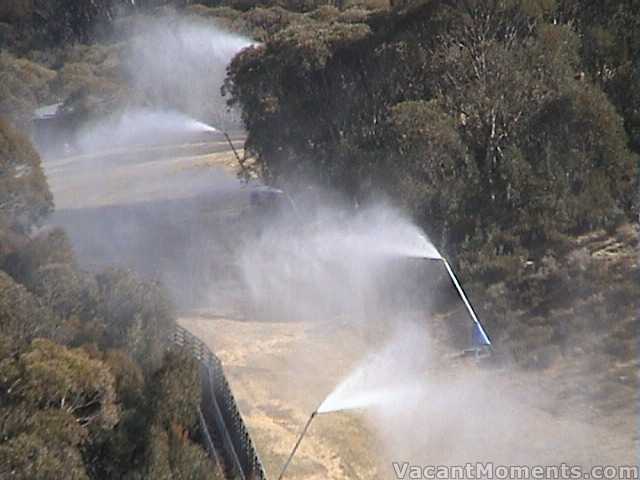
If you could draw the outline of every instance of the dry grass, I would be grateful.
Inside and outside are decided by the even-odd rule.
[[[626,410],[628,387],[612,381],[598,381],[596,389],[586,390],[588,370],[585,364],[568,362],[549,371],[480,370],[471,362],[458,363],[444,357],[424,374],[430,393],[422,410],[409,413],[412,446],[389,445],[387,435],[406,427],[371,423],[372,417],[361,412],[321,415],[315,420],[292,465],[288,478],[302,480],[391,478],[390,461],[404,455],[425,462],[445,463],[479,458],[506,462],[565,461],[586,465],[590,462],[631,463],[634,457],[633,411]],[[244,417],[270,477],[276,477],[307,418],[324,396],[372,347],[354,327],[342,325],[338,332],[330,325],[307,324],[303,322],[273,323],[229,320],[197,312],[181,318],[181,324],[205,341],[221,358]],[[594,410],[594,403],[606,399],[608,411]],[[450,401],[443,404],[442,398],[453,394]]]

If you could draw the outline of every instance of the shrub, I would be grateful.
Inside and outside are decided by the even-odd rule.
[[[153,402],[153,423],[150,434],[151,444],[148,453],[148,475],[152,478],[178,478],[202,480],[214,480],[222,478],[201,446],[192,441],[199,428],[197,411],[200,403],[200,388],[199,365],[189,353],[177,350],[168,352],[163,359],[162,366],[153,376],[151,391]]]
[[[33,13],[33,0],[4,0],[0,6],[0,21],[14,21],[23,19]]]
[[[0,50],[0,117],[4,116],[10,119],[22,128],[28,127],[35,108],[41,103],[51,100],[50,91],[50,84],[56,77],[56,72],[23,58],[17,58],[6,52]]]
[[[160,284],[140,280],[131,271],[110,269],[96,275],[99,302],[97,315],[104,324],[105,334],[104,348],[125,348],[145,370],[157,368],[160,364],[165,343],[174,326],[174,310],[166,292]]]
[[[5,258],[1,268],[11,275],[15,280],[31,288],[37,277],[37,271],[52,264],[75,266],[74,253],[69,239],[65,232],[59,228],[44,230]]]
[[[49,436],[47,431],[41,431],[36,433],[23,433],[0,444],[0,477],[21,480],[47,480],[59,477],[63,471],[65,478],[71,480],[89,480],[83,465],[81,451],[76,447],[63,443],[56,442]],[[65,423],[65,428],[70,424]]]
[[[197,414],[200,403],[200,385],[199,364],[188,352],[172,351],[164,355],[161,368],[155,374],[152,382],[155,418],[166,430],[177,424],[184,430],[193,430],[198,423],[198,418]]]
[[[37,270],[29,286],[32,292],[37,295],[42,303],[60,317],[68,320],[77,319],[85,323],[95,319],[97,314],[98,304],[97,286],[95,280],[90,274],[80,271],[72,265],[59,263],[46,265]]]
[[[58,409],[73,415],[81,426],[92,424],[108,428],[113,427],[117,422],[118,417],[113,376],[107,366],[98,360],[91,359],[87,353],[81,349],[69,349],[45,339],[36,339],[17,359],[14,368],[5,365],[3,381],[16,386],[10,390],[10,395],[18,401],[22,400],[38,409]]]
[[[140,367],[133,360],[127,352],[120,350],[110,350],[104,353],[103,361],[108,365],[114,376],[115,380],[115,387],[119,401],[127,408],[138,407],[142,407],[142,401],[144,394],[145,381],[143,373]]]
[[[53,200],[41,167],[40,158],[28,139],[5,121],[0,118],[0,225],[5,225],[16,231],[26,233],[41,222],[53,209]]]
[[[0,270],[0,320],[0,335],[11,338],[16,349],[29,342],[34,338],[39,337],[55,338],[60,340],[68,338],[69,333],[61,320],[50,310],[42,306],[39,300],[23,286],[15,282],[9,275]]]

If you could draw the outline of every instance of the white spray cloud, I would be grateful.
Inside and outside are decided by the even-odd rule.
[[[238,263],[254,309],[250,316],[275,320],[312,320],[329,321],[340,317],[354,323],[366,323],[375,317],[396,315],[391,308],[377,308],[389,305],[392,294],[381,298],[379,293],[389,281],[406,281],[393,276],[389,270],[400,259],[413,259],[436,256],[437,252],[421,231],[394,209],[383,206],[375,206],[353,214],[338,214],[334,211],[322,211],[314,221],[297,221],[293,217],[264,229],[257,238],[248,240],[239,257]],[[408,305],[416,310],[428,310],[428,304]],[[413,295],[421,302],[428,302],[429,298],[423,295]]]
[[[166,17],[157,19],[145,19],[136,26],[136,35],[131,41],[126,61],[128,73],[133,88],[154,105],[166,105],[212,124],[221,125],[227,128],[240,128],[239,114],[235,111],[229,111],[221,91],[226,74],[226,68],[234,56],[243,49],[256,43],[248,38],[227,32],[219,28],[213,23],[194,18],[172,17]]]
[[[157,110],[146,108],[134,108],[103,118],[95,124],[88,124],[81,128],[78,134],[76,145],[82,152],[87,152],[125,146],[144,145],[165,142],[171,138],[178,138],[182,135],[193,133],[214,133],[218,131],[213,127],[190,117],[180,112],[168,110]]]
[[[325,413],[355,409],[387,408],[396,403],[404,403],[423,397],[425,386],[424,367],[430,354],[429,339],[424,325],[403,322],[400,327],[396,325],[396,332],[389,343],[380,351],[369,354],[351,374],[331,392],[318,409],[318,413]]]
[[[135,35],[129,40],[122,61],[129,87],[128,106],[115,113],[86,124],[78,132],[75,146],[85,153],[116,146],[163,143],[182,134],[216,131],[209,123],[226,130],[242,128],[238,112],[229,109],[221,92],[226,74],[226,68],[234,56],[244,48],[254,44],[250,39],[221,30],[212,23],[178,16],[156,18],[142,18],[131,28]]]

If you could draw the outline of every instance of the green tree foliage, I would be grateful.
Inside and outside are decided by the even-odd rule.
[[[154,408],[156,420],[167,429],[174,425],[178,425],[185,429],[193,429],[198,423],[197,409],[200,403],[200,380],[198,366],[198,362],[189,356],[187,352],[171,352],[165,355],[162,368],[155,373],[153,382],[154,394]]]
[[[41,166],[40,157],[26,137],[0,118],[0,228],[9,228],[18,232],[26,233],[37,224],[52,210],[53,204],[52,197],[47,185]]]
[[[230,65],[231,81],[227,86],[233,95],[233,101],[242,104],[245,125],[248,129],[247,148],[258,156],[260,161],[257,165],[262,176],[272,180],[286,175],[292,178],[313,173],[324,182],[338,184],[342,180],[346,185],[353,179],[345,163],[345,151],[357,146],[344,138],[363,123],[348,125],[355,117],[368,117],[370,108],[366,107],[364,102],[357,102],[363,94],[356,91],[360,84],[360,75],[348,70],[349,66],[358,67],[357,53],[351,47],[352,42],[364,48],[370,27],[363,24],[330,24],[314,29],[301,25],[292,25],[275,34],[272,41],[263,46],[246,50]],[[359,113],[354,112],[359,106],[365,109]],[[351,94],[354,101],[346,101]],[[336,77],[329,72],[339,72]]]
[[[476,201],[484,200],[485,210],[474,212],[488,224],[520,228],[525,240],[538,240],[557,231],[565,231],[586,226],[601,226],[619,218],[621,209],[630,207],[635,160],[625,146],[626,140],[620,119],[604,94],[588,83],[575,78],[579,61],[577,37],[566,27],[542,24],[518,10],[497,8],[500,2],[479,2],[474,8],[452,15],[452,27],[440,37],[445,40],[435,51],[437,97],[452,116],[460,119],[460,132],[477,166]],[[597,205],[584,199],[597,199]]]
[[[63,230],[57,228],[49,230],[45,230],[5,257],[0,267],[12,276],[14,280],[25,286],[38,299],[39,303],[58,318],[63,320],[64,331],[79,341],[88,333],[92,337],[92,341],[97,341],[102,330],[101,323],[97,323],[98,290],[94,276],[79,269],[75,262],[70,241]]]
[[[115,372],[117,394],[122,401],[121,420],[117,428],[107,432],[86,449],[85,456],[90,460],[91,478],[175,478],[199,480],[212,480],[222,478],[202,447],[196,442],[199,436],[198,409],[200,398],[199,372],[197,363],[189,355],[178,352],[167,353],[163,358],[159,369],[145,378],[141,369],[122,351],[108,351],[104,357],[106,362]]]
[[[104,363],[93,359],[84,351],[79,349],[69,349],[48,340],[38,339],[16,352],[12,338],[4,336],[0,338],[0,430],[0,478],[34,478],[43,479],[58,478],[63,471],[66,478],[88,479],[83,457],[83,450],[97,432],[113,428],[118,418],[113,375]]]
[[[431,101],[409,101],[399,103],[392,108],[392,127],[399,141],[399,153],[406,158],[406,168],[392,170],[397,183],[398,197],[402,203],[418,214],[426,222],[432,222],[442,225],[442,234],[445,238],[452,227],[451,222],[463,205],[474,201],[472,190],[469,186],[478,178],[477,166],[471,159],[459,133],[455,118],[447,114],[435,99]]]
[[[2,269],[8,272],[20,283],[31,286],[35,280],[39,269],[55,264],[68,265],[74,265],[73,250],[69,239],[65,232],[59,228],[42,230],[35,236],[22,244],[3,260]]]
[[[598,1],[594,0],[557,0],[557,9],[556,16],[567,22],[572,22],[581,37],[581,49],[584,69],[592,80],[605,91],[622,116],[634,150],[640,153],[640,94],[636,87],[640,77],[640,5],[633,1],[622,2],[613,0]]]
[[[451,252],[458,250],[468,238],[485,242],[494,230],[507,230],[515,245],[495,244],[500,251],[520,245],[529,248],[537,241],[550,239],[560,234],[616,224],[631,208],[638,160],[628,150],[622,121],[606,96],[593,84],[580,76],[580,38],[568,26],[545,23],[556,7],[552,2],[493,1],[425,2],[393,18],[370,17],[368,26],[328,27],[313,38],[303,26],[291,26],[274,35],[264,46],[243,52],[231,65],[229,87],[235,102],[242,104],[249,135],[246,146],[257,156],[259,173],[275,182],[309,176],[358,198],[382,187],[404,200],[414,213]]]
[[[17,58],[7,52],[0,50],[0,116],[9,117],[19,125],[23,127],[27,125],[37,105],[50,99],[50,83],[57,77],[55,72],[35,62],[22,58]]]
[[[104,353],[104,361],[115,375],[115,386],[118,397],[123,406],[128,408],[140,406],[143,400],[145,383],[144,375],[139,365],[134,362],[128,353],[122,350],[110,350]]]
[[[143,371],[127,352],[120,350],[111,350],[104,352],[96,352],[97,356],[107,365],[114,376],[116,393],[120,410],[120,420],[116,428],[109,430],[102,430],[99,435],[94,436],[84,450],[84,458],[91,478],[134,478],[144,470],[146,451],[150,446],[149,425],[151,417],[149,392],[146,388],[146,381]]]
[[[23,286],[17,283],[8,275],[0,270],[0,334],[12,339],[16,348],[40,336],[61,339],[68,338],[68,332],[64,327],[63,322],[50,310],[44,307],[38,299]]]
[[[172,478],[183,480],[221,480],[225,477],[218,472],[202,447],[192,442],[187,441],[174,431],[169,434],[169,444],[170,446],[169,457],[173,475]]]
[[[37,339],[18,348],[12,337],[0,336],[0,473],[20,478],[56,478],[62,471],[71,478],[158,478],[215,479],[221,478],[205,451],[197,442],[200,428],[197,413],[200,400],[199,370],[196,362],[186,353],[175,352],[164,355],[158,370],[146,375],[129,354],[121,350],[111,350],[103,353],[90,345],[84,348],[68,348],[48,340]]]
[[[168,480],[172,478],[173,474],[170,463],[169,456],[169,434],[163,429],[156,426],[153,426],[150,432],[150,445],[147,462],[147,474],[149,478],[156,478],[164,480]]]
[[[88,479],[83,463],[80,447],[87,437],[87,430],[78,424],[72,415],[63,411],[50,409],[33,412],[25,410],[18,406],[0,409],[0,420],[2,424],[2,441],[0,441],[0,478],[33,479],[44,480],[58,478],[63,471],[66,478],[80,480]]]
[[[199,430],[197,413],[200,402],[200,385],[198,363],[186,352],[168,352],[164,358],[162,367],[157,371],[152,382],[153,397],[153,424],[150,435],[151,442],[147,459],[148,478],[177,478],[187,480],[214,480],[221,478],[203,448],[190,441]]]
[[[70,320],[76,320],[88,323],[96,318],[99,300],[97,296],[97,286],[95,280],[90,274],[80,271],[74,265],[57,263],[44,266],[39,269],[29,287],[38,297],[42,303],[52,310],[57,316]]]
[[[172,331],[174,323],[174,310],[163,287],[157,283],[141,281],[131,272],[123,270],[108,270],[96,276],[99,299],[98,316],[104,324],[105,335],[104,346],[108,348],[123,348],[130,352],[134,359],[146,368],[154,369],[159,366],[168,336]]]
[[[37,40],[37,45],[43,42],[50,42],[57,44],[76,41],[85,42],[92,40],[99,31],[99,29],[109,25],[113,20],[116,12],[115,8],[119,2],[112,0],[97,0],[89,2],[79,2],[64,0],[33,0],[33,7],[30,25],[34,31],[34,36]]]
[[[113,375],[107,366],[101,362],[93,359],[82,349],[69,349],[48,340],[36,339],[12,362],[4,362],[0,373],[3,385],[3,393],[8,396],[10,402],[23,402],[35,409],[43,410],[54,409],[69,413],[74,416],[78,424],[83,426],[98,425],[104,428],[114,427],[118,419]]]

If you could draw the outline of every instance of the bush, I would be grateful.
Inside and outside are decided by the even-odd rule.
[[[41,167],[40,157],[26,137],[0,118],[0,173],[0,225],[4,225],[17,232],[28,233],[33,227],[37,225],[53,210],[53,200]]]
[[[0,477],[4,478],[10,473],[11,478],[48,480],[61,477],[82,480],[89,478],[84,460],[85,448],[103,431],[112,429],[119,418],[111,372],[101,361],[90,358],[84,350],[66,348],[44,339],[38,339],[11,353],[7,343],[13,339],[0,336],[0,422],[3,426],[0,441]]]
[[[99,302],[97,316],[103,321],[105,334],[104,348],[122,348],[128,351],[136,361],[146,370],[153,370],[160,365],[166,341],[173,330],[175,314],[167,293],[159,283],[141,281],[130,271],[111,269],[96,275]]]
[[[29,16],[33,13],[33,0],[5,0],[0,6],[0,22],[21,20]]]
[[[193,431],[198,423],[198,412],[201,391],[199,369],[199,363],[187,352],[173,351],[166,354],[163,359],[162,366],[155,374],[152,382],[155,418],[157,422],[165,428],[169,429],[176,425],[185,430]]]
[[[74,95],[94,96],[100,99],[109,99],[118,95],[123,86],[123,82],[119,77],[119,58],[110,59],[111,65],[96,65],[84,62],[72,63],[66,63],[58,73],[58,77],[51,85],[61,98],[69,99]]]
[[[23,433],[0,444],[0,476],[4,478],[10,478],[18,480],[46,480],[58,478],[63,471],[66,479],[73,480],[89,480],[82,462],[81,451],[75,446],[53,441],[43,426],[43,431],[29,434]],[[65,423],[65,427],[69,424]]]
[[[61,228],[55,228],[42,231],[5,258],[4,262],[0,267],[8,273],[17,281],[31,288],[36,280],[40,269],[56,264],[75,267],[74,253],[69,238]]]
[[[0,117],[10,118],[14,123],[22,128],[28,127],[35,109],[38,105],[52,100],[50,88],[50,84],[56,77],[56,72],[23,58],[17,58],[6,52],[0,50]]]
[[[23,286],[15,282],[9,275],[0,270],[0,320],[0,335],[11,339],[16,349],[29,342],[34,338],[41,337],[55,338],[61,340],[67,339],[70,335],[66,327],[60,318],[55,315],[52,311],[42,306],[41,302]]]
[[[199,364],[188,352],[178,351],[171,351],[165,355],[161,368],[155,373],[152,381],[151,394],[153,401],[153,423],[150,434],[151,444],[148,453],[148,474],[150,478],[172,478],[204,480],[214,480],[222,478],[202,447],[192,441],[199,429],[198,411],[201,397],[199,369]]]
[[[143,402],[145,383],[144,375],[138,364],[136,364],[127,352],[120,350],[108,350],[103,357],[103,361],[107,364],[114,375],[115,379],[115,387],[119,401],[123,404],[125,408],[134,408],[144,407]]]
[[[113,376],[107,366],[98,360],[92,359],[83,349],[69,349],[44,339],[36,339],[17,359],[14,365],[4,365],[2,378],[5,385],[15,385],[8,394],[17,402],[23,401],[37,409],[58,409],[74,416],[80,425],[98,425],[104,428],[111,428],[117,423],[118,415]]]
[[[98,307],[98,299],[97,286],[95,280],[90,274],[80,271],[72,265],[59,263],[48,265],[37,270],[35,276],[30,283],[29,287],[33,293],[37,295],[42,303],[60,317],[69,320],[76,319],[86,323],[96,318]]]

